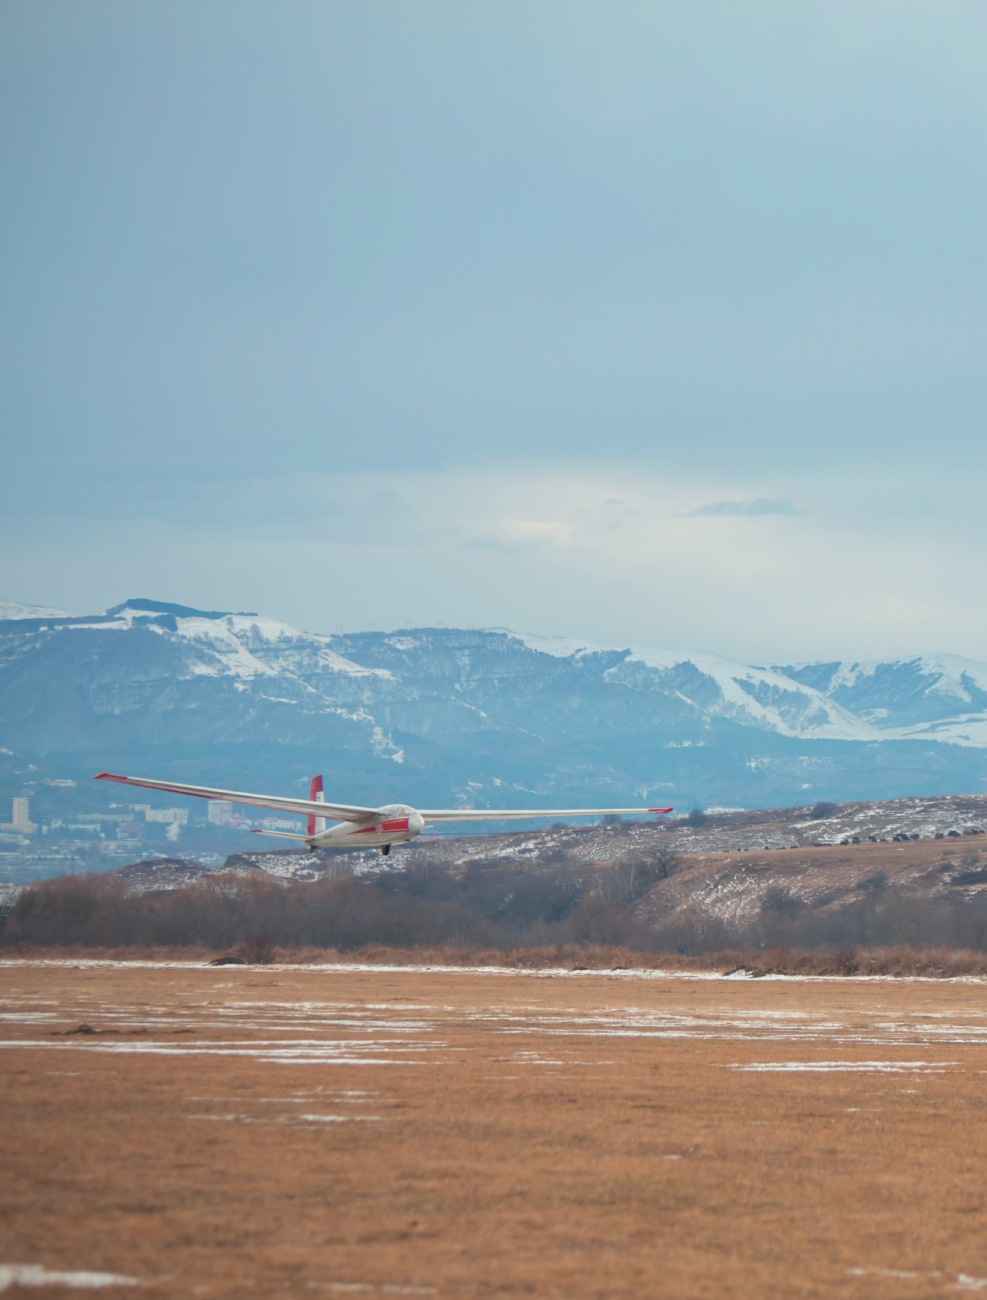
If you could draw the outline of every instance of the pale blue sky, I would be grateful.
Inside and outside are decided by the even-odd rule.
[[[445,621],[713,650],[760,661],[947,650],[987,659],[984,509],[987,281],[987,11],[981,3],[499,3],[62,3],[10,0],[0,9],[0,167],[2,171],[0,598],[92,609],[138,594],[213,607],[257,608],[316,630]]]

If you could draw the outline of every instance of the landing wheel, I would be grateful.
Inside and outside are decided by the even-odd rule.
[[[382,855],[386,856],[390,854],[391,844],[386,844],[381,847],[381,851]]]

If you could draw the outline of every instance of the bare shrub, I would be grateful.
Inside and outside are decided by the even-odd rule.
[[[773,949],[768,949],[761,955],[757,965],[757,974],[782,974],[791,973],[793,965],[791,951],[786,946]]]
[[[660,841],[654,853],[654,858],[659,878],[667,879],[680,869],[681,863],[681,856],[669,842]]]
[[[807,906],[805,900],[799,896],[793,894],[789,889],[782,886],[772,886],[767,889],[761,899],[760,907],[761,913],[776,913],[786,916],[795,916]]]
[[[684,956],[693,956],[710,953],[728,946],[731,936],[729,927],[719,918],[713,917],[697,908],[688,908],[676,915],[670,923],[659,931],[661,944]]]
[[[554,845],[540,853],[538,859],[540,863],[548,865],[560,865],[568,860],[568,855],[563,847],[558,845]]]
[[[640,899],[659,879],[658,867],[653,860],[645,858],[622,859],[613,866],[600,871],[595,877],[596,893],[607,902],[628,905]]]
[[[822,801],[814,805],[809,814],[810,818],[820,820],[828,818],[834,814],[838,809],[838,805],[835,803]]]
[[[647,940],[645,929],[628,908],[608,903],[596,894],[586,899],[573,910],[566,927],[575,942],[579,944],[600,944],[616,946],[632,946],[643,945]]]
[[[270,964],[273,960],[273,945],[268,935],[261,933],[252,933],[245,938],[239,949],[240,953],[248,964]]]
[[[855,974],[859,968],[859,952],[854,946],[848,946],[835,953],[833,959],[833,964],[839,973],[847,975]]]

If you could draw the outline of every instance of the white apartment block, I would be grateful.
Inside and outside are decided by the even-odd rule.
[[[207,819],[209,823],[219,825],[229,824],[233,815],[233,805],[230,801],[213,800],[208,803]]]
[[[187,825],[189,818],[189,812],[188,808],[159,809],[149,808],[145,814],[145,822],[170,823],[177,823],[183,825]]]
[[[36,832],[38,828],[37,824],[31,822],[29,814],[29,799],[25,797],[13,798],[12,822],[0,824],[0,830],[19,832],[23,834],[30,834]]]

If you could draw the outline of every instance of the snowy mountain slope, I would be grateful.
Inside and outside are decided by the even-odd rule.
[[[608,655],[621,657],[606,673],[615,681],[630,680],[636,665],[644,665],[659,688],[680,688],[710,714],[804,738],[857,740],[918,739],[987,747],[987,664],[941,653],[883,662],[819,663],[763,668],[743,665],[709,653],[637,647],[624,649],[576,639],[511,634],[536,653],[582,662]]]
[[[344,673],[352,676],[387,675],[386,670],[365,669],[331,650],[328,638],[301,632],[285,623],[255,615],[207,614],[189,610],[187,615],[176,616],[173,612],[154,610],[151,602],[143,600],[118,606],[103,615],[87,616],[33,606],[0,604],[0,620],[63,623],[64,630],[77,634],[87,629],[128,632],[140,627],[160,636],[173,635],[188,644],[188,671],[193,675],[232,676],[246,680],[260,676],[280,676],[294,671]]]
[[[252,615],[208,614],[189,609],[185,615],[156,611],[152,602],[140,600],[94,616],[59,614],[22,606],[17,616],[0,622],[0,721],[16,743],[46,750],[87,747],[102,736],[110,736],[129,720],[166,740],[181,737],[213,739],[298,733],[298,726],[285,725],[285,713],[321,719],[328,733],[353,731],[352,743],[376,753],[399,754],[364,708],[363,694],[355,684],[388,677],[385,671],[364,668],[332,650],[326,638],[303,633],[281,622]],[[247,694],[250,703],[234,704],[236,697]]]
[[[935,654],[894,661],[795,665],[774,670],[817,691],[872,726],[883,739],[931,739],[965,745],[987,746],[987,664],[945,654]]]
[[[334,777],[340,798],[358,803],[392,793],[398,764],[403,798],[440,805],[455,800],[500,807],[563,797],[575,803],[612,798],[752,805],[828,797],[880,797],[979,788],[987,747],[987,666],[942,655],[876,664],[810,664],[769,668],[739,664],[715,655],[520,635],[504,630],[418,629],[321,637],[259,615],[207,611],[140,598],[91,616],[22,605],[0,606],[0,743],[25,754],[87,754],[100,765],[173,762],[195,780],[190,763],[216,783],[265,779],[283,768],[297,784],[315,763]]]
[[[13,602],[0,602],[0,620],[11,619],[27,619],[43,617],[76,617],[67,611],[50,607],[31,606]]]
[[[810,684],[800,682],[778,670],[753,668],[707,653],[669,651],[647,647],[633,647],[623,650],[593,643],[520,634],[516,638],[537,653],[580,660],[593,656],[620,656],[619,662],[604,673],[613,682],[652,681],[657,688],[679,691],[702,704],[710,715],[730,718],[745,725],[765,727],[784,735],[847,740],[874,740],[880,736],[876,729]]]

